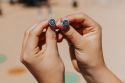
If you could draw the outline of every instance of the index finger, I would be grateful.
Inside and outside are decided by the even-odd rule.
[[[75,14],[69,15],[66,17],[69,21],[72,26],[74,25],[72,24],[76,25],[75,24],[79,26],[78,24],[81,24],[82,26],[89,27],[93,27],[98,25],[94,20],[85,14],[81,13],[77,13],[79,14]]]
[[[27,41],[27,46],[25,47],[29,48],[27,49],[31,51],[32,50],[39,47],[40,37],[44,37],[40,35],[43,33],[43,29],[47,28],[48,26],[48,20],[47,20],[45,21],[40,22],[37,26],[30,31],[29,34]],[[42,42],[41,41],[41,43],[42,43]]]
[[[49,25],[48,24],[48,20],[44,20],[46,21],[43,21],[37,24],[37,26],[30,31],[30,34],[36,36],[40,36],[43,30],[44,29],[48,27]]]

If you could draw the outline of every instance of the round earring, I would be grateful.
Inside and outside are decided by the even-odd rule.
[[[69,20],[65,19],[62,21],[62,26],[64,27],[60,29],[64,32],[67,32],[68,31],[70,27],[69,26]]]
[[[49,23],[50,27],[54,32],[56,29],[56,22],[54,18],[50,18]]]

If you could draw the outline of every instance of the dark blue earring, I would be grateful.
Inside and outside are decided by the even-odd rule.
[[[62,30],[63,32],[67,32],[68,31],[70,27],[69,26],[69,20],[65,19],[62,21],[62,26],[63,26]]]
[[[50,18],[49,23],[50,28],[54,31],[56,30],[56,22],[54,18]]]

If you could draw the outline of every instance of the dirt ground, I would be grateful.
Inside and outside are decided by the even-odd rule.
[[[71,0],[54,0],[52,3],[52,13],[54,18],[59,18],[65,16],[69,14],[80,12],[83,12],[87,14],[93,18],[102,26],[103,38],[103,48],[104,56],[107,66],[123,81],[125,81],[125,30],[125,1],[123,0],[78,0],[79,4],[79,7],[74,9],[71,5]],[[22,40],[24,33],[25,30],[30,27],[34,24],[38,22],[40,17],[39,14],[39,9],[37,8],[26,8],[23,6],[18,4],[14,5],[10,5],[6,2],[3,1],[2,6],[3,12],[3,16],[0,16],[0,54],[5,56],[6,60],[1,63],[0,64],[0,83],[37,83],[36,81],[26,68],[22,65],[19,59],[20,59],[20,53]],[[74,70],[69,57],[68,46],[66,41],[64,40],[63,42],[59,44],[59,50],[61,57],[65,63],[64,63],[66,67],[66,71],[74,73],[79,76],[79,81],[76,83],[86,83],[83,79],[80,74],[79,74]],[[42,16],[42,19],[48,18],[47,14],[43,13],[42,12],[41,18]],[[15,68],[17,69],[16,73],[13,72],[15,72]]]

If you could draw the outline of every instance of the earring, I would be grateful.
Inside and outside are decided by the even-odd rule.
[[[56,30],[56,22],[54,18],[50,18],[49,21],[50,28],[54,31]]]
[[[62,21],[62,24],[63,28],[61,28],[61,31],[66,32],[68,31],[70,27],[69,26],[69,20],[65,19]]]

